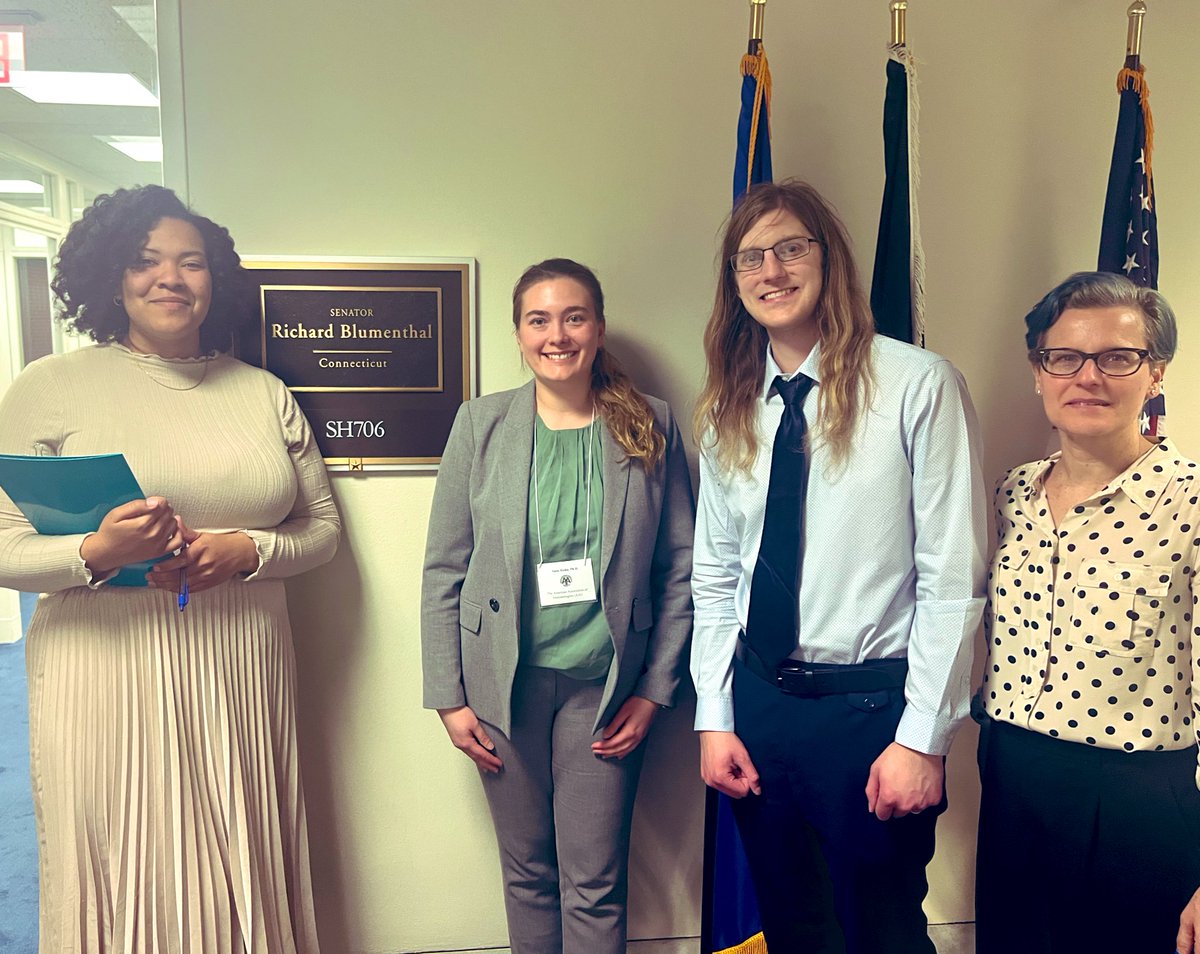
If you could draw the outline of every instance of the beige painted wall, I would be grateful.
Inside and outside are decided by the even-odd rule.
[[[747,21],[745,4],[728,0],[581,3],[568,0],[363,0],[359,2],[180,0],[183,116],[165,118],[170,176],[201,210],[229,226],[244,253],[474,256],[479,262],[480,379],[485,393],[523,380],[508,326],[508,289],[523,266],[548,255],[571,255],[597,268],[609,298],[609,338],[642,384],[687,416],[702,373],[699,339],[711,300],[715,239],[728,206],[738,63]],[[1022,357],[1020,318],[1037,297],[1069,271],[1093,266],[1116,111],[1114,79],[1123,54],[1125,0],[1010,0],[1003,7],[971,0],[915,0],[909,15],[910,42],[922,61],[922,212],[929,265],[929,346],[950,356],[968,377],[984,425],[987,476],[1042,452],[1046,434]],[[329,951],[409,951],[502,944],[505,937],[490,823],[471,767],[446,741],[436,717],[419,709],[418,576],[433,478],[425,475],[335,479],[348,536],[334,563],[291,586],[301,680],[302,734],[322,932]],[[888,4],[773,1],[766,15],[775,86],[775,173],[809,178],[840,206],[869,271],[883,177],[879,135]],[[1182,316],[1184,349],[1168,377],[1172,428],[1191,455],[1200,454],[1198,407],[1185,385],[1200,369],[1199,189],[1197,185],[1200,8],[1184,0],[1155,0],[1146,26],[1145,49],[1159,134],[1155,165],[1161,202],[1162,287]],[[675,712],[655,731],[634,834],[633,937],[698,934],[701,799],[687,712]],[[970,919],[974,806],[973,732],[966,730],[951,757],[953,810],[943,823],[928,908],[935,921]]]

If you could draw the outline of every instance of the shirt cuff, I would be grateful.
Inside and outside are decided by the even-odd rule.
[[[962,720],[946,722],[931,713],[919,710],[911,705],[907,705],[901,717],[895,736],[896,742],[917,752],[930,755],[947,755]]]
[[[258,564],[252,572],[247,574],[238,574],[237,578],[250,582],[254,581],[265,566],[269,544],[266,532],[255,530],[243,529],[229,532],[240,532],[247,536],[252,542],[255,548],[258,560]]]
[[[85,584],[87,588],[94,590],[98,589],[116,576],[120,571],[120,567],[115,568],[102,575],[96,575],[87,565],[81,552],[84,541],[96,532],[92,531],[84,534],[80,542],[78,550],[79,565],[82,569],[85,579]]]
[[[733,699],[731,695],[718,695],[714,696],[698,696],[697,701],[696,714],[694,726],[695,731],[723,731],[730,732],[734,731],[734,712]]]

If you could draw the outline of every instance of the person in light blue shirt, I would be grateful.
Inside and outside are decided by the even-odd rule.
[[[697,688],[702,778],[732,798],[770,950],[933,952],[922,907],[936,818],[944,809],[944,757],[968,709],[973,645],[983,606],[986,506],[975,415],[963,379],[945,358],[875,334],[844,227],[829,204],[811,187],[795,181],[754,186],[734,209],[725,232],[722,273],[706,335],[707,379],[695,413],[701,475],[692,585],[696,613],[691,671]]]

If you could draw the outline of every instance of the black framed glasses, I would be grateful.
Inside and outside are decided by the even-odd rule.
[[[767,251],[772,251],[779,262],[787,263],[809,255],[812,245],[823,245],[820,240],[807,237],[796,237],[783,240],[768,248],[749,248],[741,250],[731,256],[729,260],[733,270],[739,272],[755,271],[762,266]]]
[[[1093,360],[1100,372],[1107,376],[1120,377],[1132,375],[1140,369],[1149,356],[1149,351],[1145,349],[1123,348],[1111,349],[1096,353],[1089,353],[1067,348],[1036,349],[1033,353],[1043,370],[1053,376],[1071,376],[1079,372],[1088,360]]]

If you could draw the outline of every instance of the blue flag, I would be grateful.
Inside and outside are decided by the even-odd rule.
[[[769,121],[771,90],[771,78],[766,55],[760,41],[753,41],[754,52],[747,53],[741,60],[742,81],[740,110],[737,131],[737,145],[733,181],[733,199],[734,205],[751,184],[772,181],[772,172]]]
[[[766,954],[766,947],[747,860],[736,826],[728,797],[709,788],[706,795],[701,954]],[[771,82],[769,67],[761,41],[755,39],[741,62],[742,82],[733,183],[734,205],[750,185],[772,181],[772,170],[769,125]]]
[[[710,788],[706,795],[705,844],[701,950],[704,954],[766,954],[767,950],[748,864],[732,812],[732,802],[728,797]]]

